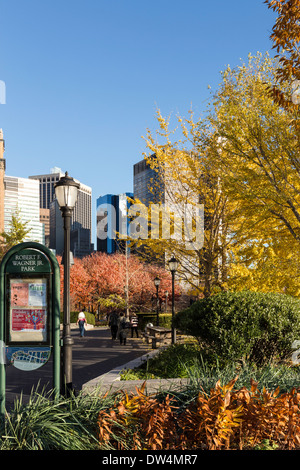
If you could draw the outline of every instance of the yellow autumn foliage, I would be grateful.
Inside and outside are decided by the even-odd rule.
[[[300,295],[299,286],[300,258],[298,254],[300,238],[300,161],[299,157],[300,139],[288,112],[274,102],[268,91],[268,87],[273,81],[279,63],[267,54],[257,53],[256,57],[249,54],[248,61],[233,69],[229,67],[222,73],[222,81],[212,97],[204,116],[196,120],[192,111],[187,118],[177,117],[176,127],[172,128],[170,117],[166,118],[157,110],[158,129],[155,135],[149,129],[145,138],[148,151],[145,155],[148,164],[158,175],[158,185],[162,192],[162,203],[197,206],[200,202],[204,207],[203,246],[190,250],[177,237],[162,237],[158,229],[155,236],[139,241],[144,253],[164,262],[174,254],[179,261],[178,277],[186,283],[190,292],[207,296],[221,289],[245,289],[286,293],[296,296]],[[153,194],[157,196],[158,192],[153,182]]]

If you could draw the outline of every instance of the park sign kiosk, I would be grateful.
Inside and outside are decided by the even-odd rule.
[[[33,242],[25,242],[11,248],[4,257],[0,266],[0,406],[0,413],[4,415],[5,409],[6,364],[10,364],[19,369],[28,371],[42,367],[53,355],[53,390],[55,398],[59,395],[60,387],[60,276],[59,265],[54,254],[46,246]]]

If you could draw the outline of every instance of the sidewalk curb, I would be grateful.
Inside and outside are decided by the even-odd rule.
[[[189,380],[180,378],[170,379],[159,379],[137,380],[121,380],[120,375],[122,371],[132,369],[140,366],[147,360],[152,358],[159,353],[162,349],[157,349],[149,352],[138,358],[133,360],[110,371],[83,384],[82,389],[83,393],[92,393],[103,394],[107,392],[112,393],[119,391],[124,391],[134,393],[145,384],[145,393],[147,394],[156,393],[162,390],[174,391],[179,389],[188,384]]]
[[[100,385],[105,384],[106,386],[111,383],[117,381],[121,381],[120,373],[124,370],[129,370],[140,366],[149,359],[150,359],[159,353],[159,349],[155,350],[151,350],[147,353],[142,356],[116,368],[102,375],[91,380],[84,384],[83,383],[82,389],[87,388],[94,388]]]

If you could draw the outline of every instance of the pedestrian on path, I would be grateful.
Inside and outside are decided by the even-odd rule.
[[[83,311],[80,311],[78,315],[77,323],[78,327],[79,325],[80,337],[84,337],[85,327],[86,319],[85,315]]]
[[[132,339],[134,335],[134,331],[136,334],[137,339],[138,337],[138,318],[136,314],[132,314],[130,318],[131,336]]]
[[[118,336],[120,341],[120,345],[126,345],[127,336],[129,325],[129,323],[123,314],[120,315],[118,326]]]
[[[115,340],[117,337],[118,327],[119,317],[117,313],[117,312],[114,311],[110,314],[109,319],[109,327],[110,325],[112,339]]]

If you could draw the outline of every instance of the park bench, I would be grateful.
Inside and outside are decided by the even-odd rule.
[[[152,348],[155,349],[161,346],[170,344],[171,342],[171,337],[172,331],[173,330],[162,327],[152,326],[147,326],[143,335],[143,336],[146,340],[148,344],[152,343]]]

